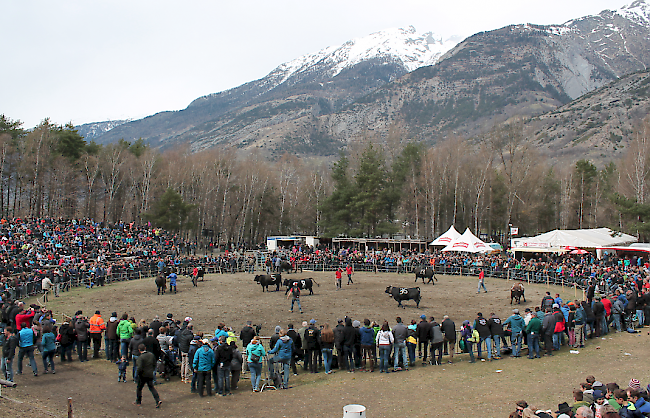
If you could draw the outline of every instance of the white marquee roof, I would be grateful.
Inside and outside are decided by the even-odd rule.
[[[461,236],[452,224],[449,229],[444,233],[429,244],[429,245],[434,246],[446,246],[453,241]]]
[[[637,237],[622,233],[613,231],[608,228],[597,228],[593,229],[563,230],[555,230],[530,238],[513,238],[513,249],[532,249],[537,248],[543,251],[551,249],[563,250],[567,247],[586,248],[595,248],[613,246],[626,245],[637,241]]]

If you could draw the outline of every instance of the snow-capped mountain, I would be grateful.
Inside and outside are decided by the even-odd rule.
[[[246,149],[258,148],[271,159],[285,152],[326,155],[336,154],[341,146],[358,138],[381,141],[393,132],[410,139],[434,142],[452,132],[457,136],[471,137],[500,121],[518,115],[529,117],[551,111],[635,71],[647,69],[650,64],[650,0],[637,0],[627,6],[555,25],[516,24],[476,34],[458,43],[458,39],[443,40],[430,33],[418,33],[413,27],[382,31],[310,54],[280,65],[264,77],[232,89],[198,98],[182,111],[161,113],[116,127],[98,138],[98,142],[112,142],[122,138],[131,141],[142,137],[154,146],[171,146],[188,141],[194,150],[225,145]],[[603,121],[594,119],[576,132],[576,138],[586,143],[585,135],[591,135],[591,130],[603,126]],[[619,137],[627,127],[622,123],[611,127]],[[548,137],[545,143],[566,143]]]
[[[386,83],[396,79],[417,68],[435,63],[446,52],[460,41],[459,37],[444,39],[430,32],[420,33],[412,26],[406,29],[390,29],[378,32],[309,54],[280,65],[264,77],[235,88],[201,97],[193,101],[186,109],[176,112],[163,112],[143,119],[130,122],[109,131],[97,139],[101,143],[113,142],[119,139],[134,140],[140,137],[147,138],[156,146],[177,141],[195,141],[203,139],[206,133],[227,125],[231,130],[236,128],[227,122],[239,118],[250,119],[242,114],[252,112],[257,115],[266,115],[269,111],[284,121],[306,114],[322,114],[338,110]],[[278,106],[290,107],[293,111],[289,113],[273,110]],[[291,103],[286,103],[287,97],[291,97]],[[276,123],[269,120],[266,125]]]
[[[354,66],[362,62],[380,58],[395,60],[401,62],[409,72],[423,66],[435,64],[440,57],[458,43],[461,39],[457,37],[444,40],[430,32],[420,34],[411,25],[408,29],[394,28],[374,33],[365,37],[351,40],[339,46],[326,48],[313,54],[309,54],[280,65],[267,76],[275,80],[280,84],[301,73],[310,73],[316,70],[321,72],[323,67],[327,77],[335,77],[343,70]]]
[[[113,120],[109,121],[97,122],[88,123],[76,126],[75,127],[80,135],[84,137],[88,141],[100,136],[116,127],[129,122],[133,119],[127,119],[125,120]]]
[[[365,37],[350,40],[341,45],[328,47],[314,53],[305,55],[288,62],[281,64],[260,80],[243,85],[248,87],[252,84],[260,88],[257,94],[262,94],[283,85],[290,86],[301,83],[310,82],[328,82],[342,72],[365,62],[390,62],[398,65],[403,68],[404,72],[409,72],[421,67],[435,64],[441,56],[463,39],[455,35],[446,40],[430,32],[420,33],[411,25],[408,29],[393,28],[371,34]],[[202,101],[221,96],[230,95],[239,95],[240,86],[226,91],[212,94],[199,98],[190,105],[199,105]]]

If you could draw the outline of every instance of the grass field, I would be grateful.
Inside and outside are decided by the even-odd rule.
[[[606,383],[612,380],[624,385],[634,376],[644,385],[650,382],[648,362],[648,332],[636,334],[610,334],[604,339],[591,340],[579,354],[570,354],[566,348],[553,357],[534,360],[507,358],[499,361],[469,364],[467,354],[456,356],[452,365],[417,367],[410,371],[389,374],[369,373],[302,374],[291,377],[289,391],[251,393],[248,380],[241,381],[238,393],[228,398],[200,398],[189,393],[189,387],[176,380],[157,386],[164,403],[160,410],[153,409],[153,400],[145,388],[143,407],[134,407],[135,387],[133,383],[117,383],[115,366],[103,360],[59,365],[57,358],[57,374],[32,377],[30,373],[16,377],[19,388],[3,390],[3,395],[23,403],[0,400],[0,411],[28,413],[33,417],[65,415],[68,396],[72,397],[76,417],[194,416],[341,417],[344,404],[357,403],[367,406],[367,417],[468,417],[507,417],[517,400],[524,399],[537,406],[555,410],[558,403],[571,400],[571,392],[589,373]],[[247,319],[262,324],[262,335],[270,335],[274,327],[292,322],[298,327],[302,320],[317,319],[319,323],[336,324],[336,318],[349,315],[356,319],[388,320],[392,324],[398,315],[408,322],[424,313],[440,320],[447,313],[459,326],[465,318],[472,320],[478,311],[496,313],[503,319],[510,315],[509,281],[487,278],[488,293],[476,293],[476,277],[440,276],[436,286],[419,284],[423,297],[419,310],[411,300],[403,310],[383,292],[387,285],[413,286],[413,275],[359,273],[353,276],[354,284],[335,291],[333,273],[304,273],[289,276],[295,278],[314,277],[319,284],[314,295],[301,297],[305,314],[289,313],[289,303],[282,292],[263,293],[250,274],[211,275],[195,289],[186,278],[179,279],[179,294],[158,296],[152,279],[116,284],[97,289],[76,289],[47,304],[55,313],[72,315],[79,308],[90,316],[98,308],[106,319],[112,311],[150,320],[155,313],[163,317],[170,311],[176,319],[191,316],[197,330],[212,333],[217,323],[222,321],[239,331]],[[547,286],[531,285],[526,288],[528,302],[518,306],[521,310],[538,304]],[[574,298],[574,290],[551,287],[551,293],[559,292],[564,299]]]

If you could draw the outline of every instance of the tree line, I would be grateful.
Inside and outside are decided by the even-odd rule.
[[[470,140],[453,137],[432,146],[403,140],[398,133],[392,133],[384,144],[369,140],[353,141],[334,163],[287,154],[271,162],[258,150],[243,155],[233,148],[210,149],[192,153],[188,145],[160,152],[139,140],[132,143],[123,140],[104,146],[85,141],[71,125],[56,125],[46,119],[32,130],[23,130],[22,123],[0,114],[0,216],[7,218],[34,216],[92,218],[100,222],[150,222],[181,232],[190,239],[253,245],[264,241],[267,235],[295,234],[366,237],[389,236],[399,233],[412,238],[433,239],[453,224],[460,230],[469,227],[476,233],[486,234],[494,241],[506,240],[510,225],[518,226],[521,234],[530,235],[558,228],[588,228],[606,226],[639,236],[643,240],[650,238],[645,220],[650,214],[649,189],[646,185],[650,175],[650,120],[644,120],[633,134],[623,158],[600,167],[583,158],[570,165],[559,164],[540,153],[528,140],[526,122],[518,120],[499,125],[486,134]]]

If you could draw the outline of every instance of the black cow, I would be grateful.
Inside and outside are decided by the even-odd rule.
[[[259,283],[262,287],[263,293],[264,290],[268,291],[268,287],[274,285],[276,286],[276,291],[280,291],[280,285],[282,281],[281,274],[277,274],[273,274],[263,275],[255,275],[254,281]]]
[[[402,305],[402,301],[407,300],[414,300],[416,303],[416,307],[419,308],[419,304],[421,299],[419,287],[411,288],[397,287],[391,286],[387,286],[385,293],[389,294],[394,300],[398,301],[398,307],[406,308]]]
[[[290,273],[293,272],[297,272],[297,269],[294,270],[294,268],[291,264],[291,263],[285,260],[283,260],[280,262],[279,271],[281,273],[284,271],[286,271]]]
[[[155,282],[157,287],[158,295],[162,294],[163,295],[164,295],[166,288],[166,276],[161,274],[160,275],[159,274],[155,280]]]
[[[428,278],[427,284],[431,282],[434,286],[435,284],[434,278],[436,281],[438,280],[436,276],[433,268],[429,266],[418,266],[415,270],[415,282],[417,283],[418,279],[421,278],[424,285],[425,283],[424,278]]]
[[[285,296],[294,285],[298,286],[302,290],[309,290],[311,296],[314,293],[312,288],[314,283],[319,287],[320,285],[312,278],[307,278],[303,279],[291,279],[293,280],[285,279],[282,284],[287,287],[285,294]]]

